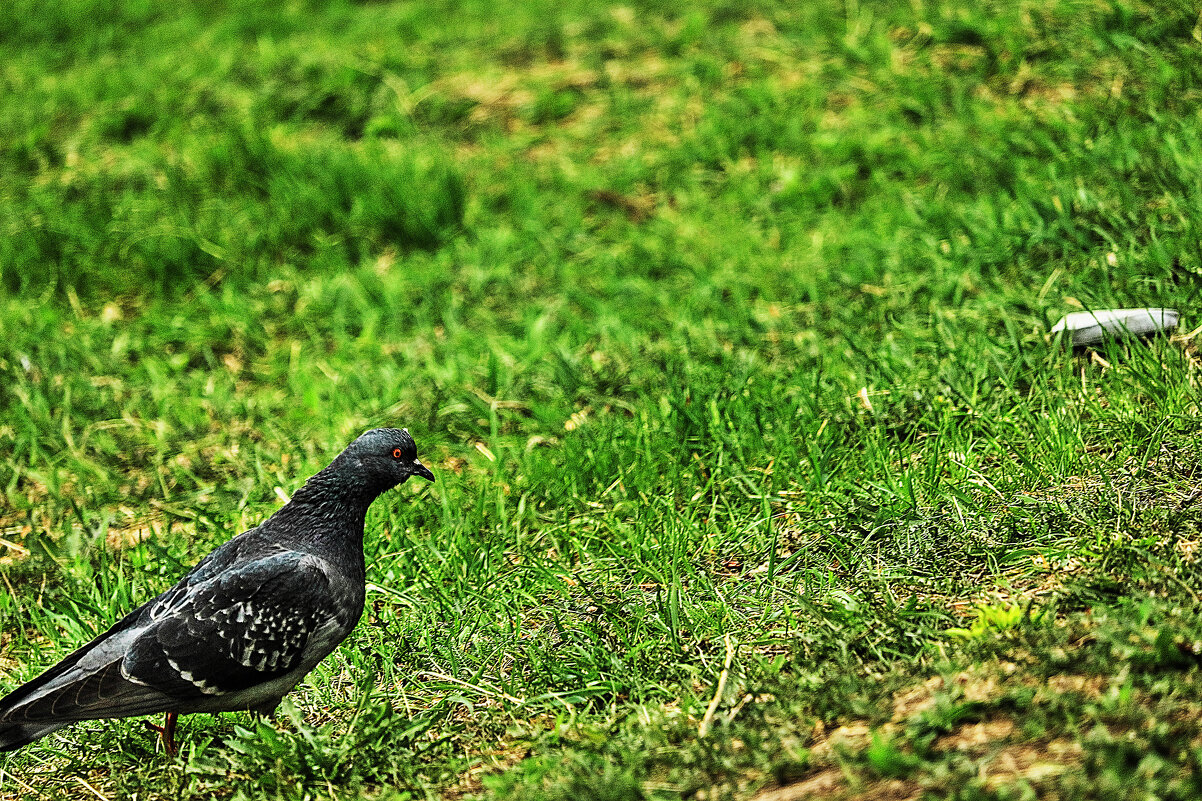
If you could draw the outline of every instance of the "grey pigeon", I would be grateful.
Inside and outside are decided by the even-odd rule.
[[[365,564],[362,544],[366,511],[378,495],[416,475],[434,481],[434,475],[418,461],[415,442],[406,430],[383,428],[365,432],[294,494],[290,501],[266,521],[219,546],[172,588],[127,615],[106,632],[0,701],[0,751],[17,749],[75,721],[168,713],[161,733],[168,753],[175,753],[173,731],[178,714],[247,710],[271,713],[285,695],[350,633],[361,616],[365,598]]]

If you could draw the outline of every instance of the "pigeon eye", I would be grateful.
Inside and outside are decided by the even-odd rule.
[[[402,452],[400,448],[395,448],[392,453],[393,459],[400,459],[402,455]]]

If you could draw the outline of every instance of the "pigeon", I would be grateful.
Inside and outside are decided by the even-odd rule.
[[[271,714],[284,696],[350,633],[361,616],[365,599],[365,563],[362,545],[366,510],[379,495],[415,475],[433,481],[435,475],[417,459],[416,444],[406,429],[379,428],[363,433],[325,468],[313,476],[270,519],[220,545],[170,589],[126,615],[109,630],[0,700],[0,751],[16,750],[76,721],[166,713],[165,725],[146,724],[161,734],[166,752],[175,755],[174,729],[178,715],[243,710]]]

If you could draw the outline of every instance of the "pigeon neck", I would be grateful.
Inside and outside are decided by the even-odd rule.
[[[327,468],[311,477],[292,497],[291,503],[305,506],[310,509],[329,510],[339,510],[362,517],[370,505],[386,488],[378,488],[364,482],[346,480],[344,476]]]
[[[289,530],[297,540],[320,544],[321,550],[331,557],[354,563],[362,570],[363,559],[362,542],[367,508],[381,492],[365,485],[345,481],[338,475],[323,471],[308,480],[305,485],[296,491],[288,504],[277,513],[276,526]]]

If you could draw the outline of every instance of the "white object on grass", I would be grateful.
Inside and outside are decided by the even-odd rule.
[[[1178,310],[1163,308],[1136,308],[1086,311],[1069,313],[1052,327],[1051,332],[1068,331],[1074,345],[1094,344],[1114,335],[1146,335],[1175,328],[1179,319]]]

